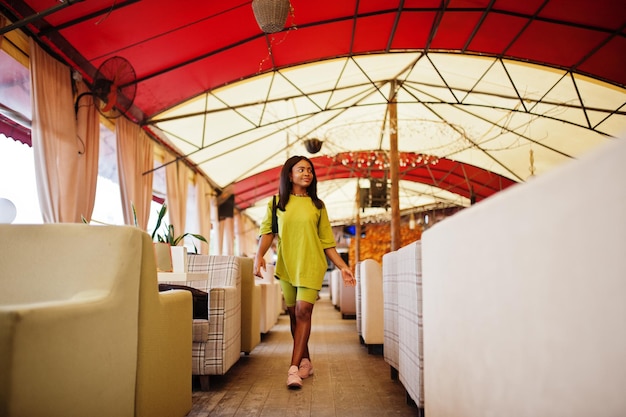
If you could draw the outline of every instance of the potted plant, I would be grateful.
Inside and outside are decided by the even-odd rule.
[[[192,233],[184,233],[177,236],[173,225],[166,224],[163,220],[167,210],[167,205],[164,203],[158,213],[156,224],[151,236],[155,247],[155,254],[157,262],[157,270],[165,272],[187,272],[187,247],[177,245],[187,236],[191,236],[203,242],[208,243],[205,237],[201,235]],[[195,243],[193,243],[194,249],[194,253],[199,253]],[[164,230],[160,233],[158,233],[162,225]]]

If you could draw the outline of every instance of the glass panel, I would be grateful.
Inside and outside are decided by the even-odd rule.
[[[33,151],[32,148],[0,133],[0,185],[0,198],[4,198],[8,199],[15,205],[17,213],[15,218],[12,223],[17,224],[41,224],[43,221],[39,205],[36,186]]]
[[[32,113],[30,93],[30,74],[29,70],[5,52],[0,50],[0,100],[2,112],[11,119],[25,126],[30,126],[30,122],[32,118]]]

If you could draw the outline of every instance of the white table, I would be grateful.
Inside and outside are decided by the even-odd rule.
[[[208,272],[194,273],[190,273],[162,272],[158,272],[158,282],[171,282],[184,283],[189,281],[204,280],[208,279]]]

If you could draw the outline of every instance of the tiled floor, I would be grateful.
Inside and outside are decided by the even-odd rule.
[[[299,390],[290,390],[285,386],[290,359],[292,343],[289,331],[289,321],[286,315],[280,316],[278,324],[267,334],[249,356],[242,356],[238,363],[224,376],[211,377],[211,391],[203,392],[194,387],[192,410],[188,417],[207,416],[266,416],[357,417],[418,416],[418,408],[407,404],[405,391],[400,382],[391,379],[389,366],[384,361],[382,355],[368,355],[367,348],[359,343],[355,320],[343,320],[340,313],[332,306],[327,291],[323,290],[313,312],[313,328],[309,344],[315,375],[303,381],[305,386]]]

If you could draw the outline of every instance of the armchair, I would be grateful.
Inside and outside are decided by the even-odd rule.
[[[209,391],[209,375],[223,375],[239,360],[241,351],[241,294],[243,262],[245,258],[233,256],[199,255],[189,254],[188,259],[188,272],[193,273],[207,273],[207,279],[201,280],[187,281],[185,285],[209,293],[209,320],[194,320],[193,345],[192,350],[192,374],[199,377],[202,391]],[[179,282],[169,282],[173,285]]]
[[[191,296],[185,292],[158,293],[155,261],[151,239],[145,232],[130,226],[93,226],[78,224],[47,224],[43,225],[0,225],[0,264],[2,268],[2,288],[0,298],[0,415],[5,416],[175,416],[184,416],[191,408],[191,365],[188,355],[191,344]]]

